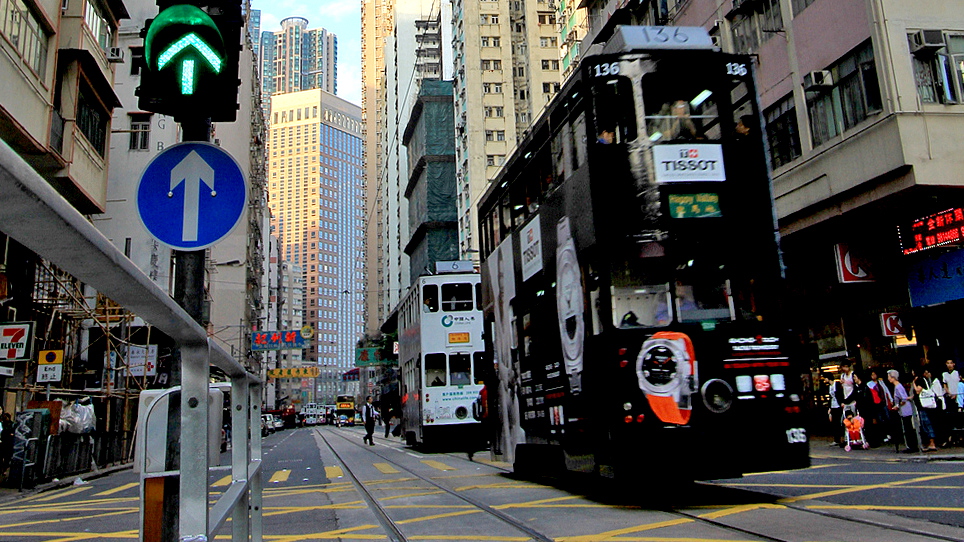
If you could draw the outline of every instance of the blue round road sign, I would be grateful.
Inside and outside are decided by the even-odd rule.
[[[171,146],[160,153],[149,163],[140,179],[136,194],[136,203],[139,217],[150,233],[161,242],[177,250],[191,251],[205,249],[226,237],[240,221],[247,203],[247,187],[242,170],[232,156],[217,146],[204,142],[186,142]]]

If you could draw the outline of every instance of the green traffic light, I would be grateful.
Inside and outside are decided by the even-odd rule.
[[[149,27],[145,42],[145,54],[149,63],[159,71],[171,65],[175,58],[180,57],[179,69],[180,91],[182,95],[194,94],[197,82],[197,58],[191,58],[197,56],[207,64],[214,73],[220,73],[224,62],[223,47],[217,26],[208,14],[193,5],[176,5],[163,10]],[[206,33],[217,39],[218,43],[209,43],[190,28],[207,29]],[[171,42],[171,32],[164,32],[168,29],[185,32]]]

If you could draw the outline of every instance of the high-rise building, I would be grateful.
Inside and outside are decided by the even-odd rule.
[[[281,21],[281,31],[266,31],[261,33],[262,73],[262,93],[266,100],[273,94],[294,92],[313,89],[321,89],[333,94],[337,92],[337,36],[323,28],[315,29],[308,29],[308,20],[302,17],[289,17]]]
[[[282,260],[302,269],[304,276],[304,324],[314,329],[313,347],[305,352],[305,361],[318,363],[322,372],[340,380],[341,374],[354,366],[355,344],[363,330],[363,284],[362,249],[364,201],[363,197],[362,126],[360,108],[321,89],[276,94],[271,97],[268,168],[269,208],[271,212],[271,232],[280,239]],[[319,377],[316,398],[320,400],[333,396],[334,380]]]
[[[560,87],[561,70],[557,6],[547,0],[514,0],[509,2],[453,0],[453,28],[455,83],[456,166],[458,174],[459,246],[462,259],[473,259],[478,247],[476,202],[497,174],[507,155],[534,119]]]
[[[253,53],[255,57],[259,61],[258,68],[260,73],[260,54],[261,32],[261,26],[260,24],[261,10],[251,10],[247,27],[250,41],[251,39]]]
[[[390,2],[371,0],[363,3],[363,77],[366,138],[368,149],[366,156],[368,214],[366,240],[368,283],[367,327],[370,333],[381,328],[405,293],[412,278],[409,261],[404,249],[410,237],[408,204],[404,194],[409,178],[408,156],[402,144],[409,116],[418,98],[420,80],[424,78],[437,79],[451,77],[451,3],[428,0],[397,0]]]

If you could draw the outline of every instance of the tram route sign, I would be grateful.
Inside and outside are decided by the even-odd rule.
[[[136,192],[136,203],[139,218],[150,233],[159,241],[177,250],[188,251],[202,250],[224,239],[240,222],[247,204],[247,190],[244,175],[240,167],[231,155],[217,146],[206,142],[184,142],[167,148],[156,156],[148,165],[141,177]]]

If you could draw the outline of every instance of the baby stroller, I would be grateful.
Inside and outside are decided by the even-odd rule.
[[[845,451],[851,451],[852,448],[858,446],[868,450],[869,446],[864,433],[864,428],[865,424],[864,420],[855,409],[847,409],[844,414],[845,416],[843,423],[845,429],[844,433]]]

